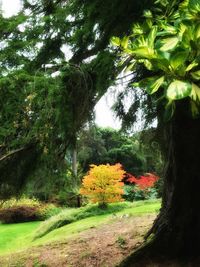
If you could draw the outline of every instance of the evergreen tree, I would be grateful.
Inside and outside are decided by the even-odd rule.
[[[114,81],[122,67],[118,68],[115,63],[116,53],[110,46],[110,39],[114,34],[121,35],[128,33],[130,24],[142,14],[143,6],[140,1],[132,2],[127,1],[123,3],[118,0],[112,1],[112,5],[107,1],[98,0],[90,2],[75,0],[67,1],[47,1],[41,0],[35,1],[23,0],[22,4],[23,8],[17,15],[9,18],[0,17],[1,36],[0,37],[2,49],[0,58],[1,62],[0,97],[2,103],[0,111],[1,129],[0,138],[1,150],[0,167],[2,187],[7,188],[10,184],[15,192],[22,186],[33,171],[44,164],[51,167],[52,173],[62,168],[66,150],[70,145],[73,149],[76,145],[76,135],[83,125],[92,115],[92,111],[96,103]],[[66,49],[71,56],[65,54]],[[146,4],[150,5],[150,1],[145,1]],[[117,23],[120,19],[123,23]],[[111,13],[116,15],[110,16]]]

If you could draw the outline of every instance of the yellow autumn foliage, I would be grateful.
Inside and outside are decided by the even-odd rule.
[[[83,177],[82,186],[79,193],[87,197],[91,202],[95,203],[99,203],[99,205],[106,205],[107,203],[124,201],[123,200],[122,196],[124,192],[123,187],[124,183],[122,182],[125,172],[122,168],[121,164],[118,163],[114,165],[107,164],[105,165],[91,165],[91,167],[87,175]]]

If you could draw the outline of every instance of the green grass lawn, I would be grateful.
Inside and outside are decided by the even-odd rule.
[[[19,224],[0,224],[0,255],[7,254],[28,248],[28,247],[46,244],[53,241],[61,241],[65,239],[70,238],[85,230],[95,227],[103,223],[108,223],[112,222],[114,213],[117,216],[122,216],[123,214],[127,214],[131,216],[138,216],[150,213],[155,213],[159,211],[160,205],[160,200],[153,201],[140,201],[132,203],[127,203],[115,204],[110,205],[109,211],[103,211],[103,214],[98,214],[96,208],[92,208],[92,212],[94,213],[94,216],[88,212],[88,207],[80,209],[69,210],[69,214],[76,214],[76,221],[69,223],[66,225],[53,230],[49,232],[40,238],[33,239],[37,232],[42,229],[42,224],[45,228],[48,222],[42,223],[44,222],[17,223]],[[56,217],[49,220],[58,220],[58,214]],[[82,216],[84,216],[88,217],[83,219],[77,219]]]
[[[111,213],[107,214],[95,216],[94,216],[80,220],[76,222],[71,223],[60,228],[54,230],[50,232],[44,236],[34,241],[34,244],[45,244],[49,242],[56,241],[63,239],[63,237],[68,238],[74,236],[83,231],[97,226],[103,223],[107,223],[112,222],[113,217]],[[145,203],[141,201],[139,203],[133,204],[133,207],[126,208],[118,212],[114,213],[117,216],[122,216],[126,214],[130,215],[131,216],[138,216],[150,213],[157,213],[160,207],[160,202],[156,201],[157,202],[147,202]]]
[[[24,249],[29,245],[30,245],[33,238],[33,234],[35,230],[39,225],[42,222],[28,222],[28,223],[8,224],[0,224],[0,254],[9,253],[19,250]]]

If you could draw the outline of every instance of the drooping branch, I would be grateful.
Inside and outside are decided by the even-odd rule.
[[[18,153],[22,151],[27,149],[27,147],[23,147],[15,150],[13,150],[7,153],[1,157],[0,158],[0,163],[4,161],[9,159],[10,157],[14,156]]]

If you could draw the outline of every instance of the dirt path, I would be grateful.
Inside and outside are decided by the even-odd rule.
[[[79,234],[79,236],[70,240],[33,248],[21,253],[14,254],[0,260],[0,266],[3,267],[46,267],[102,267],[113,267],[140,245],[143,239],[143,236],[150,227],[156,215],[144,215],[146,216],[134,217],[113,217],[111,222],[85,231]]]

